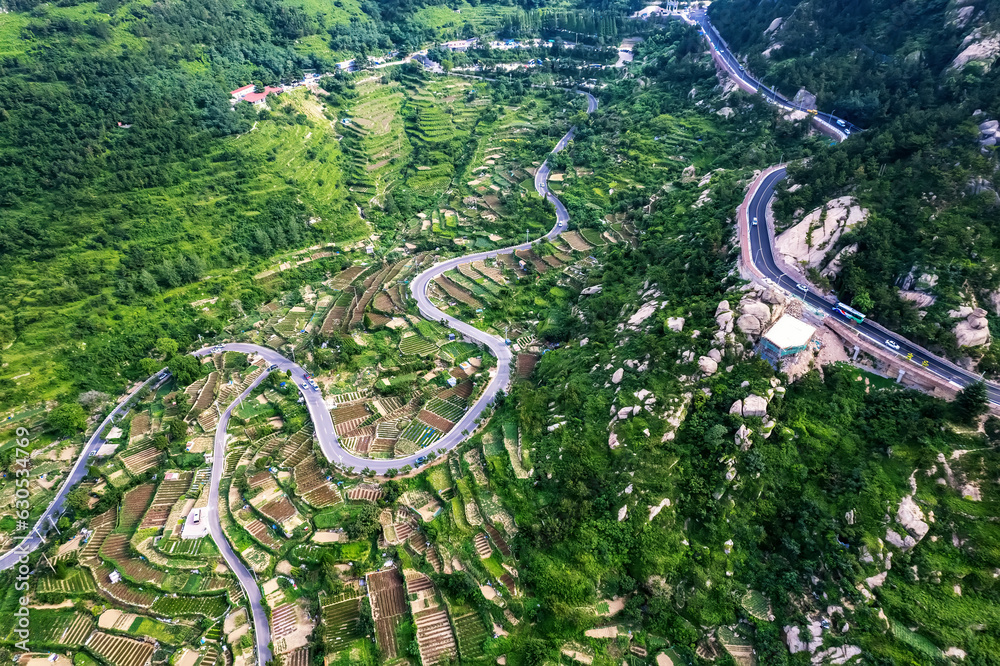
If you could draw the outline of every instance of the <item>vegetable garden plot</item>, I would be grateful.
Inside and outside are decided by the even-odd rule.
[[[331,279],[329,286],[335,290],[342,290],[352,283],[365,269],[364,267],[356,266],[352,266],[347,268]]]
[[[484,658],[485,656],[484,646],[486,639],[491,637],[478,613],[472,612],[453,619],[454,631],[457,639],[459,655],[463,662],[467,662]]]
[[[274,522],[280,524],[296,515],[297,511],[294,506],[287,498],[283,497],[281,499],[273,501],[259,508],[259,511]]]
[[[436,344],[418,335],[412,335],[402,339],[399,344],[399,350],[402,355],[407,356],[426,356],[431,355],[437,352],[438,348]]]
[[[90,528],[93,532],[79,555],[79,560],[86,563],[89,559],[98,557],[101,546],[108,535],[115,528],[117,521],[117,509],[113,508],[94,518],[90,522]]]
[[[139,526],[140,529],[164,527],[171,510],[179,498],[189,491],[194,476],[193,472],[167,472],[154,497],[151,504]]]
[[[567,242],[573,250],[577,251],[586,252],[590,251],[593,247],[583,239],[577,231],[566,231],[560,237]]]
[[[360,485],[347,491],[347,496],[350,501],[366,501],[372,503],[377,502],[383,494],[380,486],[376,484],[360,484]]]
[[[402,432],[400,436],[400,440],[407,440],[415,443],[419,449],[434,443],[444,435],[444,433],[431,426],[415,421]]]
[[[159,463],[163,454],[149,443],[147,447],[130,454],[122,457],[122,461],[129,473],[134,476],[138,476],[151,469],[155,468]]]
[[[540,355],[534,354],[517,354],[517,373],[518,377],[523,378],[529,377],[540,359]]]
[[[385,658],[392,659],[400,656],[396,639],[396,629],[403,620],[408,610],[402,578],[397,570],[390,569],[366,575],[366,584],[369,590],[373,618],[376,625],[377,643]]]
[[[98,589],[88,568],[74,568],[67,575],[65,579],[59,579],[54,576],[41,577],[38,581],[38,591],[42,593],[57,593],[69,596],[84,595],[94,592]]]
[[[76,647],[81,646],[95,625],[91,616],[76,612],[71,609],[55,611],[51,610],[31,609],[31,624],[33,625],[32,640],[42,643],[52,643]]]
[[[446,276],[441,275],[435,281],[450,297],[471,307],[477,309],[482,307],[482,304],[467,291],[455,283]]]
[[[89,649],[106,661],[117,666],[142,666],[151,658],[155,645],[147,642],[105,633],[97,630],[91,635],[86,644]]]
[[[123,581],[112,583],[110,577],[113,570],[111,566],[106,564],[102,564],[93,568],[93,574],[94,580],[101,594],[112,601],[126,605],[147,608],[156,600],[157,596],[154,592],[132,588]]]
[[[257,518],[243,527],[257,540],[265,547],[272,551],[276,551],[281,547],[282,543],[275,538],[266,524]]]
[[[439,430],[444,433],[448,432],[454,427],[454,423],[436,414],[425,409],[420,412],[417,417],[418,421],[427,425],[436,430]]]
[[[101,556],[114,563],[116,567],[126,578],[139,584],[148,583],[157,586],[161,586],[165,577],[164,573],[151,567],[144,562],[132,556],[128,535],[122,534],[112,534],[106,540],[101,549]]]
[[[430,400],[426,405],[424,409],[434,413],[447,420],[454,423],[461,419],[466,410],[464,403],[461,399],[453,397],[446,400],[437,397]]]
[[[122,504],[122,509],[119,521],[119,526],[124,530],[130,532],[135,529],[146,510],[155,492],[156,488],[155,484],[149,483],[138,486],[127,493],[124,497]]]
[[[155,600],[151,607],[154,612],[170,617],[175,617],[197,615],[213,619],[221,617],[230,607],[225,595],[199,596],[171,596],[162,596]]]
[[[322,635],[328,650],[335,652],[346,647],[350,641],[363,637],[360,633],[358,623],[362,598],[362,593],[357,587],[353,587],[346,592],[327,600],[324,595],[320,600],[323,630]]]

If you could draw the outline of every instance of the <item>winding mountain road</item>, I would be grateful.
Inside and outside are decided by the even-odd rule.
[[[850,326],[872,343],[883,347],[884,351],[936,375],[955,389],[960,389],[981,380],[980,375],[968,371],[867,319],[859,324],[848,320],[835,309],[837,301],[818,292],[804,281],[800,282],[776,260],[772,240],[773,223],[769,215],[769,203],[773,197],[777,184],[786,177],[785,165],[779,165],[766,171],[751,187],[738,214],[741,242],[747,251],[750,266],[759,277],[793,296],[801,299],[818,314],[835,317],[845,324]],[[1000,387],[989,381],[986,385],[989,399],[993,404],[1000,404]],[[753,224],[755,218],[759,223]]]

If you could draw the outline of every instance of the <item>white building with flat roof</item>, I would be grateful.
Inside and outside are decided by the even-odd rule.
[[[793,356],[806,349],[816,331],[815,327],[790,315],[786,314],[779,318],[776,323],[762,335],[758,348],[760,356],[776,367],[785,358]]]
[[[203,508],[197,508],[190,511],[185,521],[181,535],[181,539],[195,539],[204,537],[208,535],[208,531],[207,516],[204,515],[205,511]]]

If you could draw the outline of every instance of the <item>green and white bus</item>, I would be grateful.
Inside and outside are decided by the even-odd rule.
[[[858,311],[843,303],[838,301],[834,309],[834,311],[838,312],[845,317],[854,321],[860,324],[865,320],[866,316]]]

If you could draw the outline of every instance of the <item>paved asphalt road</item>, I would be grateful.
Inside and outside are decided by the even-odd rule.
[[[224,410],[218,423],[215,436],[209,500],[206,510],[209,530],[212,538],[227,564],[237,577],[245,594],[252,613],[256,643],[257,663],[263,665],[271,660],[272,655],[269,645],[271,637],[267,614],[262,604],[262,595],[255,577],[237,556],[223,532],[219,515],[220,499],[220,485],[225,467],[225,453],[228,435],[227,430],[232,410],[262,382],[266,379],[269,373],[265,371],[235,400]]]
[[[800,289],[794,279],[783,272],[775,260],[766,225],[767,205],[773,196],[776,185],[787,176],[783,166],[765,177],[758,188],[748,194],[748,220],[739,222],[748,225],[751,261],[759,273],[788,293],[803,300],[810,307],[827,316],[833,316],[850,325],[873,342],[882,346],[887,353],[893,353],[902,358],[911,355],[909,361],[926,368],[959,388],[980,380],[980,376],[966,371],[945,360],[933,355],[902,337],[887,332],[881,327],[867,320],[858,325],[835,310],[836,300],[829,300],[804,284]],[[988,382],[987,387],[991,402],[1000,404],[1000,386]],[[889,345],[890,341],[898,345],[899,349],[894,349]],[[758,222],[757,226],[752,223],[755,217]]]
[[[764,85],[745,70],[711,23],[704,9],[697,9],[686,14],[685,18],[698,24],[709,41],[711,47],[723,62],[730,77],[735,79],[760,93],[770,102],[781,106],[790,111],[800,111],[807,112],[811,110],[788,99],[773,89]],[[817,113],[815,117],[826,124],[829,131],[836,132],[841,140],[848,135],[845,130],[851,133],[861,130],[852,124],[829,113]]]
[[[85,476],[90,458],[104,442],[100,436],[111,422],[126,414],[131,404],[133,396],[144,387],[155,384],[163,369],[135,388],[110,412],[84,446],[80,456],[70,471],[53,500],[34,526],[29,536],[16,547],[0,557],[0,570],[5,570],[15,565],[21,556],[29,554],[42,544],[42,532],[47,532],[58,519],[62,512],[65,499],[70,490]]]

